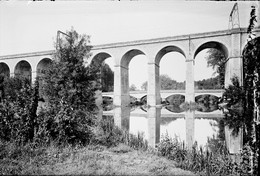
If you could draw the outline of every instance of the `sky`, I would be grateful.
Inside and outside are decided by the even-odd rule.
[[[78,33],[91,35],[91,45],[147,39],[188,34],[228,29],[229,15],[235,2],[189,1],[142,1],[74,1],[38,2],[24,1],[20,2],[16,1],[0,1],[0,55],[17,54],[21,53],[42,51],[54,49],[54,43],[56,38],[57,30],[65,31],[70,30],[72,26]],[[160,65],[160,74],[167,74],[173,79],[180,81],[184,81],[185,77],[185,66],[184,57],[177,53],[172,52],[165,55],[162,59]],[[147,80],[147,70],[144,66],[147,62],[146,56],[136,56],[130,63],[129,68],[130,78],[130,85],[135,84],[139,89],[143,82]],[[204,57],[206,52],[204,49],[196,58],[195,80],[198,80],[212,77],[213,70],[207,67]],[[247,27],[248,25],[252,2],[247,2],[243,1],[238,3],[240,24],[241,27]],[[113,63],[112,58],[105,61],[113,67]],[[145,73],[140,75],[140,72]]]

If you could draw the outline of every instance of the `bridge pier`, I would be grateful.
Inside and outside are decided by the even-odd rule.
[[[130,117],[130,107],[120,106],[122,107],[115,107],[114,110],[114,121],[115,125],[121,129],[123,129],[127,131],[129,131]]]
[[[185,98],[185,102],[192,103],[196,102],[195,101],[194,82],[194,60],[190,58],[186,59],[186,83]],[[195,115],[195,111],[190,109],[186,111],[185,110],[186,136],[186,145],[188,149],[192,149],[192,147],[194,143],[195,125],[195,121],[194,119]]]
[[[37,75],[37,71],[36,70],[32,70],[31,75],[31,81],[33,85],[36,80]]]
[[[241,46],[241,36],[239,32],[240,31],[234,31],[231,36],[231,45],[232,47],[230,52],[230,56],[226,64],[225,83],[225,87],[227,87],[231,84],[232,84],[231,80],[234,76],[238,77],[241,85],[242,83],[242,79],[243,61],[241,55],[242,51]],[[231,129],[227,126],[225,126],[225,138],[228,150],[233,156],[239,155],[243,145],[242,129],[240,129],[239,134],[236,136],[232,135],[232,129]],[[234,160],[238,160],[238,158],[234,156]]]
[[[161,104],[160,91],[160,82],[159,67],[160,66],[155,63],[148,63],[148,83],[147,100],[147,105],[153,107],[159,104]]]
[[[117,106],[128,106],[130,103],[129,89],[128,68],[126,68],[120,65],[115,65],[114,78],[114,105]]]
[[[154,107],[150,107],[147,112],[148,130],[148,145],[151,147],[155,148],[156,144],[159,143],[160,139],[160,131],[161,113],[161,109],[159,108]]]

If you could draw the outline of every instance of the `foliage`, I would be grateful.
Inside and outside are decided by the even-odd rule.
[[[170,111],[178,113],[183,111],[184,110],[180,108],[180,105],[185,102],[185,96],[181,95],[172,95],[166,98],[166,105],[167,103],[166,109],[170,110]]]
[[[49,134],[50,139],[46,141],[56,140],[62,143],[66,142],[73,143],[77,142],[86,143],[90,141],[92,135],[91,132],[91,127],[94,126],[96,117],[94,114],[96,110],[95,97],[95,91],[100,83],[96,82],[98,76],[98,68],[92,65],[86,67],[84,59],[89,58],[91,46],[88,45],[89,41],[89,36],[83,35],[79,35],[73,28],[71,31],[67,31],[67,35],[64,39],[60,39],[59,42],[58,49],[55,55],[55,59],[52,63],[49,69],[48,68],[42,78],[42,92],[46,102],[47,108],[41,112],[39,119],[43,120],[43,123],[38,134],[40,136]]]
[[[181,90],[185,89],[185,83],[183,82],[177,82],[177,81],[172,79],[167,75],[160,75],[161,89],[162,90]],[[143,90],[147,90],[147,81],[143,83],[141,87]]]
[[[3,90],[4,94],[2,101],[0,105],[0,139],[2,140],[13,141],[19,143],[25,143],[33,140],[34,136],[34,132],[36,128],[36,115],[38,103],[38,83],[37,79],[33,87],[27,79],[21,78],[6,78],[4,81],[4,86]]]
[[[30,80],[26,78],[17,76],[15,77],[10,77],[12,78],[5,77],[1,79],[1,84],[4,85],[0,87],[2,87],[2,98],[4,99],[8,99],[8,101],[15,101],[17,97],[17,91],[18,91],[22,88],[24,84],[28,85],[30,84]]]
[[[214,69],[216,69],[216,73],[218,74],[217,81],[218,79],[218,87],[219,85],[222,89],[224,86],[225,70],[225,64],[227,59],[225,57],[223,53],[219,50],[212,48],[207,51],[208,55],[209,56],[206,56],[208,66],[210,66]]]
[[[237,77],[233,77],[231,80],[232,84],[225,88],[225,93],[224,91],[222,98],[224,99],[222,100],[225,104],[225,108],[224,113],[225,117],[224,119],[225,125],[226,125],[231,129],[233,129],[232,133],[233,135],[237,135],[241,127],[242,128],[244,125],[245,119],[243,115],[243,102],[245,94],[242,88],[239,84],[239,81]]]
[[[220,83],[220,77],[219,75],[213,78],[210,78],[197,81],[195,81],[195,89],[201,90],[204,89],[222,89],[224,84],[224,82],[222,83]]]
[[[244,115],[246,120],[245,121],[245,131],[246,135],[245,142],[248,142],[254,152],[258,158],[258,164],[260,161],[260,147],[259,149],[260,143],[260,127],[259,120],[260,112],[259,114],[260,104],[260,77],[259,79],[260,71],[260,38],[258,37],[248,42],[243,52],[243,53],[244,85],[245,94],[244,107],[245,110]],[[259,174],[260,170],[258,170]]]
[[[220,85],[220,80],[219,82],[220,76],[215,76],[217,77],[207,79],[199,80],[200,81],[195,81],[195,88],[200,90],[203,89],[219,89],[223,88],[224,82],[224,80],[223,79],[223,84],[221,83]],[[161,90],[184,90],[185,88],[185,82],[177,82],[177,81],[172,79],[167,75],[162,75],[160,76],[161,84]],[[147,90],[147,81],[146,81],[141,85],[142,90]],[[223,77],[224,78],[224,74]]]
[[[137,87],[133,84],[129,87],[129,91],[136,91],[137,89]]]
[[[180,83],[176,81],[171,79],[168,75],[160,75],[161,89],[162,90],[169,90],[173,89],[176,90],[185,89],[185,85],[184,87],[185,84],[182,82]]]
[[[225,111],[225,123],[233,130],[233,134],[238,134],[239,129],[243,128],[243,141],[251,152],[242,153],[243,162],[245,161],[246,163],[246,167],[244,167],[242,162],[241,174],[247,173],[249,169],[247,169],[248,163],[252,161],[252,166],[257,166],[258,171],[251,167],[251,172],[253,174],[259,175],[260,171],[260,167],[258,167],[258,163],[260,162],[260,148],[259,150],[260,142],[260,127],[259,122],[260,110],[260,77],[259,79],[260,71],[260,38],[253,38],[253,34],[254,22],[256,22],[255,8],[253,6],[250,16],[250,23],[248,28],[249,40],[250,40],[245,47],[242,54],[243,56],[243,84],[242,88],[239,84],[238,78],[232,78],[232,84],[225,91],[224,95]],[[253,157],[249,159],[251,155]],[[243,158],[247,157],[247,159]]]
[[[109,65],[103,62],[101,66],[101,80],[102,88],[102,92],[110,92],[114,91],[114,73],[109,66]]]
[[[176,162],[177,163],[177,167],[197,173],[201,175],[236,175],[242,172],[242,165],[239,165],[233,162],[226,149],[223,143],[220,143],[216,146],[211,145],[210,151],[206,147],[206,150],[201,147],[197,147],[196,141],[191,150],[187,150],[184,145],[184,144],[179,142],[176,138],[174,140],[167,135],[162,138],[161,142],[157,145],[158,154]],[[247,167],[246,163],[244,163],[243,167]]]
[[[146,91],[147,89],[148,84],[146,80],[141,86],[141,89]]]
[[[144,140],[143,135],[139,134],[139,132],[137,136],[131,134],[126,130],[118,128],[114,123],[114,119],[108,116],[103,116],[103,118],[99,120],[99,122],[97,126],[92,130],[94,130],[93,134],[95,135],[93,139],[92,144],[99,145],[104,145],[110,147],[116,146],[122,143],[127,145],[134,149],[142,149],[146,150],[148,148],[148,144],[146,140]]]
[[[170,138],[167,132],[165,136],[161,136],[161,140],[160,142],[156,147],[159,153],[159,155],[164,156],[165,156],[169,159],[174,160],[178,162],[182,161],[184,160],[187,153],[187,151],[185,149],[184,143],[180,143],[177,139],[178,138]]]
[[[218,102],[219,98],[218,97],[206,94],[207,95],[202,95],[195,97],[195,101],[198,105],[198,106],[197,110],[203,112],[211,112],[218,109]]]

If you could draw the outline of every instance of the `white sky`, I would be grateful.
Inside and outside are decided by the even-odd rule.
[[[56,37],[57,30],[65,31],[70,29],[72,25],[77,32],[91,35],[92,45],[126,41],[155,38],[195,33],[228,29],[229,14],[235,2],[189,1],[126,1],[122,2],[112,1],[78,1],[34,2],[0,1],[0,55],[14,54],[38,51],[50,50],[54,49],[54,44]],[[185,65],[184,58],[177,53],[169,53],[162,58],[160,65],[160,70],[161,74],[167,74],[174,79],[181,82],[185,79]],[[133,83],[139,88],[143,82],[147,80],[146,67],[146,58],[143,56],[136,56],[130,63],[130,85]],[[207,68],[203,52],[203,50],[196,59],[195,80],[211,77],[213,71]],[[249,16],[251,9],[252,2],[238,2],[239,6],[240,27],[248,27]]]

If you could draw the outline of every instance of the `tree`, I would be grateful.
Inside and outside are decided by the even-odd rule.
[[[168,75],[160,75],[161,87],[162,90],[167,90],[176,89],[176,81],[171,79]]]
[[[109,66],[109,65],[103,62],[101,66],[101,78],[102,88],[102,92],[110,92],[114,90],[114,73]]]
[[[129,87],[129,91],[136,91],[137,89],[135,85],[133,84]]]
[[[216,70],[215,74],[216,72],[219,76],[218,79],[219,83],[217,84],[221,85],[222,89],[224,86],[225,69],[225,67],[226,59],[223,53],[219,50],[212,48],[207,51],[207,53],[208,55],[206,56],[208,68],[209,67],[211,66],[213,69],[217,69]]]
[[[223,88],[222,84],[221,86],[219,81],[220,77],[219,79],[220,76],[218,75],[217,77],[213,78],[205,79],[197,81],[195,83],[197,89],[219,89]]]
[[[147,91],[147,81],[146,81],[142,84],[141,89]]]
[[[245,148],[246,156],[247,154],[246,163],[253,163],[247,168],[251,167],[251,175],[259,175],[260,171],[259,162],[260,164],[260,98],[260,37],[253,39],[253,33],[254,23],[256,20],[255,9],[254,6],[250,14],[250,23],[248,28],[249,40],[250,40],[245,47],[242,54],[243,58],[243,86],[239,86],[239,81],[234,78],[232,81],[233,85],[229,86],[226,90],[224,94],[224,100],[226,100],[227,113],[224,114],[229,117],[223,120],[237,133],[240,127],[244,127],[243,130],[243,139],[244,145],[249,146]],[[244,171],[248,173],[248,170]]]
[[[100,85],[97,81],[99,68],[96,67],[92,64],[86,67],[84,60],[90,56],[91,47],[89,44],[89,36],[83,35],[79,35],[73,28],[65,33],[68,35],[63,39],[60,39],[56,45],[58,45],[54,61],[46,71],[42,78],[42,92],[47,105],[47,109],[41,112],[41,117],[46,123],[41,128],[52,139],[54,139],[60,142],[66,142],[73,143],[78,141],[84,143],[89,142],[92,134],[91,128],[95,123],[96,116],[92,115],[96,112],[95,96],[95,92]]]
[[[259,78],[260,72],[260,37],[253,39],[245,46],[243,53],[244,83],[245,99],[244,104],[244,108],[245,112],[244,113],[246,130],[247,134],[247,141],[251,147],[257,159],[254,163],[258,163],[258,169],[259,170],[255,171],[258,176],[260,172],[259,162],[260,164],[260,76]]]
[[[168,75],[164,74],[166,75],[160,75],[161,89],[162,90],[181,90],[185,89],[185,82],[176,82],[178,81],[171,79]],[[147,81],[143,83],[141,87],[143,90],[147,90]]]

